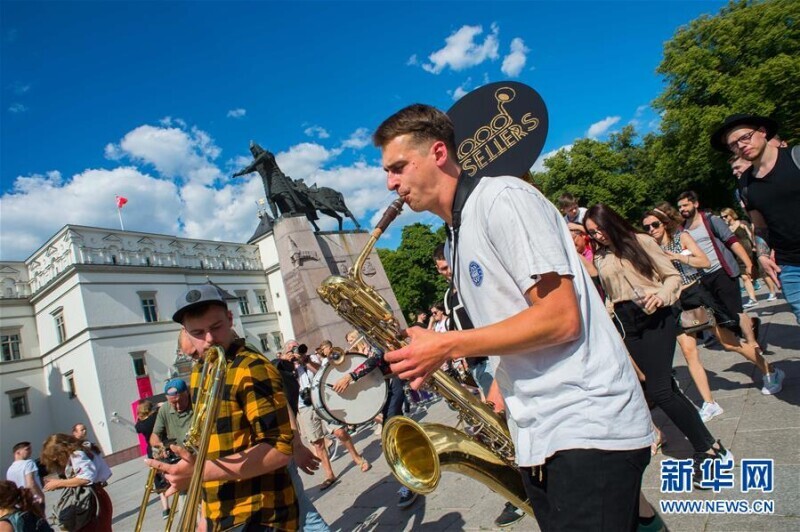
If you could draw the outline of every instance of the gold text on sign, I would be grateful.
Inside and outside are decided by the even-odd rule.
[[[501,87],[495,92],[498,108],[498,114],[493,117],[489,123],[479,128],[472,137],[464,140],[458,147],[458,159],[463,170],[470,176],[474,176],[478,170],[485,167],[515,145],[530,132],[534,130],[539,124],[539,119],[528,113],[522,116],[519,123],[514,123],[514,120],[503,106],[515,98],[515,91],[510,87]]]

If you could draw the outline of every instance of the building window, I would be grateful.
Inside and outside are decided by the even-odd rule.
[[[148,375],[144,352],[138,352],[136,353],[131,353],[132,360],[135,377],[139,378],[141,377],[145,377]]]
[[[27,394],[28,388],[27,388],[6,392],[9,397],[11,412],[11,417],[16,417],[31,414]]]
[[[249,315],[250,311],[249,304],[246,291],[237,291],[236,294],[239,306],[240,314],[243,315]]]
[[[272,334],[273,344],[275,348],[276,352],[280,353],[282,350],[282,342],[283,344],[281,333],[279,332],[273,332]]]
[[[145,265],[149,267],[150,265],[151,267],[151,261],[150,257],[145,257]]]
[[[144,294],[140,293],[140,299],[144,317],[145,321],[149,323],[158,321],[158,315],[155,294],[152,293],[148,294]]]
[[[266,353],[270,351],[269,339],[268,335],[264,334],[260,335],[259,335],[262,352]]]
[[[112,264],[117,265],[117,257],[116,255],[112,255],[111,258]]]
[[[0,335],[0,347],[2,351],[2,361],[6,361],[19,360],[21,357],[20,343],[21,344],[20,336],[17,332],[13,334],[4,334]]]
[[[260,293],[256,295],[258,296],[257,297],[259,308],[261,313],[268,313],[269,311],[267,301],[267,297],[265,293]]]
[[[57,338],[57,343],[62,344],[67,338],[66,328],[65,323],[63,312],[63,308],[60,308],[52,313],[56,330]]]
[[[74,377],[74,372],[71,370],[64,374],[64,377],[66,386],[66,390],[69,398],[73,399],[77,397],[77,395]]]

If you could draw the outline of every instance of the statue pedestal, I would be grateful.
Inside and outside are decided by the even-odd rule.
[[[345,275],[357,258],[369,238],[369,233],[362,231],[325,232],[314,233],[305,216],[281,217],[275,221],[273,233],[295,338],[298,342],[307,344],[312,351],[324,340],[330,340],[334,346],[347,348],[345,335],[353,328],[338,316],[331,307],[321,301],[316,290],[329,275]],[[372,285],[389,304],[401,325],[405,327],[406,323],[377,254],[373,249],[363,268],[364,281]]]

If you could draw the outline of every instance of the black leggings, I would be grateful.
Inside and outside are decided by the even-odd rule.
[[[706,427],[695,407],[678,388],[672,386],[672,366],[676,342],[677,328],[672,311],[668,307],[659,309],[651,315],[647,315],[634,303],[628,301],[615,304],[615,312],[619,321],[617,327],[621,326],[625,344],[631,356],[645,376],[645,387],[647,396],[660,407],[681,432],[687,437],[696,452],[705,452],[713,445],[715,440]]]

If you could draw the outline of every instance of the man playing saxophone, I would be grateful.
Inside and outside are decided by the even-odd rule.
[[[450,232],[450,261],[454,282],[475,327],[471,330],[436,333],[418,327],[407,329],[408,345],[385,355],[394,373],[417,389],[444,361],[488,354],[507,408],[508,422],[525,490],[541,530],[635,530],[641,476],[650,459],[649,447],[653,438],[647,406],[624,346],[574,248],[567,226],[557,209],[533,187],[516,177],[471,178],[463,174],[457,159],[453,125],[447,115],[433,107],[417,104],[403,109],[380,124],[372,139],[381,150],[389,190],[396,191],[414,212],[429,211],[444,219]]]
[[[298,530],[298,510],[294,488],[286,466],[291,459],[293,434],[279,371],[261,355],[247,348],[243,339],[238,339],[232,328],[232,315],[218,289],[210,284],[187,290],[177,300],[173,320],[183,325],[190,341],[200,356],[212,345],[219,345],[225,352],[228,363],[218,416],[211,435],[208,456],[203,473],[203,510],[208,530],[245,531]],[[195,458],[185,448],[173,446],[173,450],[184,460],[171,465],[148,459],[147,465],[165,473],[165,477],[172,485],[171,491],[183,490],[189,485]],[[201,365],[194,365],[191,382],[193,391],[197,389]]]

